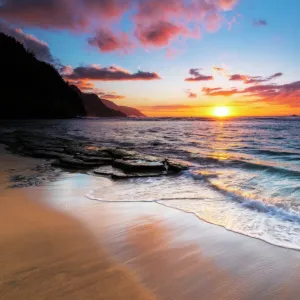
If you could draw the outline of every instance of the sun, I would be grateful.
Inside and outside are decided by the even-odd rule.
[[[212,112],[213,116],[218,117],[226,117],[230,115],[230,109],[228,107],[224,106],[218,106],[220,107],[215,107]]]

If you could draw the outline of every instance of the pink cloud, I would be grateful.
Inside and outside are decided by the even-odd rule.
[[[244,81],[248,80],[249,77],[246,75],[238,74],[234,74],[230,76],[229,79],[229,80],[234,81]]]
[[[0,17],[10,22],[26,26],[33,26],[42,28],[69,29],[85,29],[99,18],[111,19],[119,17],[130,7],[128,1],[118,0],[65,0],[32,0],[28,1],[20,0],[4,0],[0,7]]]
[[[165,46],[169,44],[170,41],[178,37],[178,35],[183,34],[187,31],[183,28],[179,26],[173,24],[169,22],[161,21],[159,22],[154,24],[149,26],[150,27],[144,27],[142,26],[137,28],[136,33],[135,33],[138,39],[145,45],[161,46]]]
[[[115,34],[109,30],[102,29],[97,31],[96,35],[88,39],[88,43],[92,46],[97,47],[101,52],[105,52],[122,51],[125,53],[129,52],[130,50],[134,48],[134,44],[130,40],[129,35],[125,33]]]
[[[160,47],[165,46],[180,37],[189,38],[200,38],[199,28],[203,23],[208,31],[216,31],[221,25],[224,11],[233,9],[237,3],[237,0],[195,0],[191,1],[175,0],[42,0],[32,0],[28,1],[20,0],[3,0],[0,6],[0,18],[14,24],[25,26],[36,27],[46,29],[61,29],[74,30],[82,32],[87,32],[96,31],[96,35],[88,40],[93,46],[97,46],[101,52],[107,52],[129,48],[129,37],[121,34],[117,35],[111,33],[111,25],[120,21],[125,14],[128,14],[130,19],[134,22],[135,27],[134,31],[130,33],[131,37],[135,35],[144,47],[150,45]],[[98,28],[105,28],[105,31],[102,30]]]
[[[238,1],[239,0],[219,0],[219,7],[224,10],[230,10],[232,9],[237,5]]]

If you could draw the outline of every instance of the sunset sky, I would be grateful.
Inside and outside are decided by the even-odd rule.
[[[78,85],[83,91],[96,92],[99,96],[113,101],[117,104],[136,107],[149,116],[209,116],[215,106],[229,106],[233,115],[279,115],[300,114],[300,35],[299,0],[84,0],[1,0],[0,5],[0,31],[14,36],[35,52],[38,58],[55,64],[67,80]]]

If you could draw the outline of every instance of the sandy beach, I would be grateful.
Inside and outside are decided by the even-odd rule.
[[[35,187],[10,189],[8,179],[13,169],[27,170],[40,163],[40,160],[14,156],[5,151],[2,146],[1,151],[0,204],[0,299],[176,299],[298,299],[300,291],[300,252],[277,247],[261,241],[227,231],[223,228],[203,222],[193,215],[154,203],[113,203],[94,201],[85,196],[90,190],[114,184],[109,179],[82,174],[63,174],[54,181]]]

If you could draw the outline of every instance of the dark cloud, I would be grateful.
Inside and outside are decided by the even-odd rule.
[[[56,62],[51,54],[49,47],[46,43],[39,40],[32,35],[29,35],[25,33],[20,29],[16,29],[11,27],[7,24],[3,22],[0,21],[0,32],[5,33],[5,34],[13,37],[24,45],[24,47],[32,52],[36,55],[37,59],[51,63],[52,63]]]
[[[200,81],[207,81],[214,80],[214,77],[212,76],[204,75],[199,72],[202,69],[197,68],[193,68],[189,70],[189,74],[193,76],[185,79],[185,81],[191,82]]]
[[[253,21],[253,26],[267,26],[268,24],[266,20],[260,19],[256,19],[254,20]]]
[[[256,84],[270,81],[279,77],[283,76],[283,73],[276,73],[268,77],[256,76],[252,76],[254,77],[248,76],[247,79],[243,82],[246,84]]]
[[[256,84],[270,81],[277,78],[282,76],[284,74],[279,72],[268,77],[256,76],[250,76],[242,74],[234,74],[229,76],[229,80],[232,81],[242,81],[246,84]]]
[[[66,79],[75,80],[84,80],[107,81],[122,81],[145,80],[156,80],[161,79],[157,73],[153,72],[149,72],[139,71],[136,73],[130,73],[129,71],[113,66],[102,68],[101,67],[92,65],[93,66],[84,66],[75,68],[72,73],[65,76]]]
[[[97,32],[94,36],[88,39],[88,43],[92,46],[96,47],[102,52],[122,51],[126,53],[127,52],[134,48],[134,44],[130,41],[128,34],[124,33],[119,34],[115,34],[109,30],[100,29]]]

